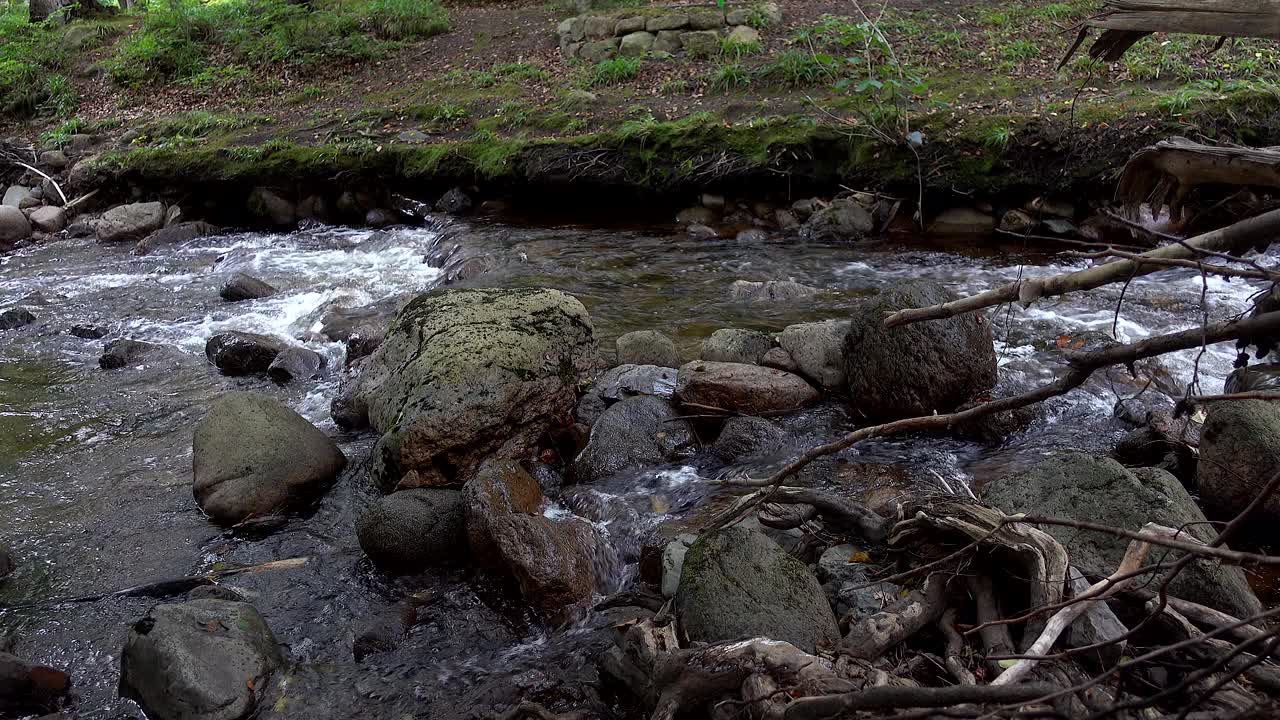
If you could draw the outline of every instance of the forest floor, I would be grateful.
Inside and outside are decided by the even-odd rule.
[[[656,153],[687,154],[700,143],[724,143],[760,164],[776,160],[780,147],[805,145],[815,133],[839,133],[857,144],[839,168],[844,175],[859,165],[884,171],[875,158],[902,165],[906,137],[918,129],[926,146],[919,166],[886,180],[905,180],[918,171],[931,186],[971,188],[1036,180],[1026,174],[1088,176],[1118,165],[1135,147],[1171,134],[1249,144],[1276,141],[1275,110],[1280,103],[1280,46],[1271,41],[1239,40],[1211,54],[1214,38],[1174,35],[1145,38],[1118,64],[1091,62],[1083,50],[1060,70],[1058,65],[1075,36],[1074,25],[1097,9],[1097,2],[1074,0],[1059,3],[901,0],[871,3],[825,0],[782,1],[783,22],[762,28],[759,47],[726,48],[710,57],[674,57],[592,63],[562,57],[555,26],[575,12],[566,0],[546,1],[447,5],[451,28],[442,34],[398,44],[372,59],[247,63],[225,47],[212,51],[198,77],[124,87],[106,70],[119,46],[143,27],[139,16],[117,17],[114,30],[76,54],[68,74],[77,95],[76,108],[61,119],[42,117],[0,130],[56,142],[79,130],[108,135],[119,150],[145,150],[126,162],[164,174],[208,166],[214,156],[239,165],[222,174],[245,173],[262,155],[234,151],[235,147],[323,148],[351,156],[417,147],[396,162],[420,176],[442,166],[443,148],[466,148],[463,172],[493,178],[504,176],[531,146],[567,141],[580,147],[647,141]],[[199,149],[199,163],[174,161]],[[678,175],[680,158],[662,158]],[[650,3],[624,2],[618,12]],[[866,30],[870,20],[885,40]],[[669,181],[670,172],[645,178]]]

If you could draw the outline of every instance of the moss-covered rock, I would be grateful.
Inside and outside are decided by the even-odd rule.
[[[373,428],[384,434],[375,451],[373,474],[378,483],[389,491],[412,471],[417,485],[432,486],[463,483],[488,457],[517,458],[528,454],[545,431],[569,418],[576,400],[577,377],[598,362],[591,321],[580,301],[555,289],[477,289],[436,291],[419,297],[407,304],[394,318],[385,340],[368,359],[355,391]]]

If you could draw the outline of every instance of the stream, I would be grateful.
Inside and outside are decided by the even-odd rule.
[[[470,718],[498,715],[516,697],[571,708],[599,686],[593,656],[609,643],[608,616],[591,616],[565,629],[545,626],[508,593],[460,570],[402,579],[379,574],[361,553],[353,530],[362,510],[376,498],[365,462],[375,437],[339,431],[328,415],[345,349],[317,334],[324,307],[357,306],[442,285],[458,257],[471,257],[486,268],[456,286],[550,286],[578,296],[590,311],[603,350],[625,331],[653,328],[671,335],[687,359],[696,359],[700,341],[719,327],[777,330],[796,322],[838,317],[860,298],[909,279],[930,278],[964,294],[1019,278],[1084,268],[1087,262],[1015,244],[942,244],[915,237],[857,245],[777,241],[694,240],[673,228],[603,229],[441,221],[429,227],[376,230],[322,227],[285,234],[242,233],[206,238],[141,256],[86,240],[63,240],[0,257],[0,310],[21,303],[38,317],[35,325],[0,332],[0,544],[12,549],[20,567],[0,588],[0,606],[103,592],[233,566],[303,556],[314,558],[300,569],[237,577],[227,582],[257,606],[284,647],[293,668],[271,717]],[[273,393],[338,440],[352,462],[315,510],[265,534],[233,534],[205,520],[191,496],[191,432],[214,398],[237,387]],[[1200,316],[1202,293],[1211,319],[1221,319],[1243,311],[1255,287],[1186,270],[1133,281],[1116,320],[1119,287],[992,313],[1004,388],[1045,382],[1059,369],[1056,341],[1063,334],[1097,329],[1127,341],[1192,326]],[[997,446],[940,437],[874,442],[857,450],[861,461],[910,467],[958,491],[1064,447],[1105,453],[1129,428],[1111,416],[1116,396],[1109,383],[1096,379],[1066,398],[1055,399],[1032,425]],[[114,598],[94,603],[0,610],[0,648],[64,670],[74,678],[76,718],[142,717],[135,704],[117,697],[119,655],[129,628],[155,599]],[[700,457],[688,464],[629,473],[593,487],[603,529],[631,563],[619,569],[616,586],[632,580],[637,539],[665,518],[693,511],[709,499]],[[286,336],[328,356],[327,379],[278,386],[267,380],[223,377],[204,360],[204,342],[224,329]],[[362,623],[391,609],[410,592],[430,597],[417,625],[398,649],[354,663],[351,641]],[[816,300],[795,304],[741,304],[729,300],[729,284],[737,280],[789,279],[828,290]],[[104,340],[84,340],[67,332],[81,323],[167,347],[120,371],[98,369]],[[245,303],[223,303],[217,291],[233,271],[246,271],[278,288],[278,295]],[[1219,392],[1236,352],[1228,345],[1209,349],[1198,362],[1204,393]],[[850,420],[827,406],[796,422],[813,443],[848,429]],[[1198,363],[1196,350],[1163,360],[1176,382],[1187,383]]]

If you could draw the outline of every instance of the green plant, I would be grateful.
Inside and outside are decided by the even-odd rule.
[[[690,89],[690,85],[689,81],[682,78],[675,78],[664,81],[659,87],[660,94],[668,96],[673,95],[685,95],[689,93]]]
[[[492,75],[499,77],[523,81],[533,81],[544,82],[550,79],[550,74],[541,66],[520,62],[497,65],[492,68]]]
[[[593,67],[590,82],[592,86],[614,85],[629,81],[637,77],[641,66],[640,58],[624,57],[618,57],[600,61]]]
[[[72,136],[83,132],[88,128],[88,124],[81,118],[71,118],[52,129],[41,134],[39,142],[43,145],[53,145],[62,146],[69,142]]]
[[[1015,41],[1002,47],[1000,52],[1002,57],[1007,60],[1019,61],[1028,60],[1037,57],[1040,53],[1040,47],[1036,42],[1024,39]]]
[[[982,136],[983,145],[990,148],[1002,150],[1009,144],[1015,133],[1009,127],[1002,125],[993,125],[986,130]]]
[[[749,12],[747,18],[747,25],[756,29],[762,29],[767,28],[770,24],[770,17],[764,10],[758,7],[754,7]]]
[[[444,32],[449,29],[449,18],[447,12],[432,0],[370,0],[365,11],[365,20],[375,36],[385,39],[402,39],[426,37]]]
[[[1036,9],[1032,11],[1035,16],[1052,20],[1059,20],[1067,18],[1076,13],[1076,8],[1067,3],[1057,2]]]
[[[732,36],[726,36],[720,40],[720,53],[721,57],[728,58],[736,61],[746,56],[758,53],[762,48],[760,41],[747,42],[734,39]]]
[[[726,91],[746,87],[750,82],[750,72],[739,63],[722,63],[712,77],[711,86],[713,90]]]
[[[64,117],[70,115],[78,106],[78,95],[70,82],[64,75],[54,74],[45,78],[42,89],[45,97],[39,108],[48,114],[58,117]]]
[[[797,87],[814,84],[831,78],[834,68],[834,58],[826,54],[821,55],[796,49],[788,49],[778,54],[773,61],[763,66],[762,75],[773,82],[793,87]]]

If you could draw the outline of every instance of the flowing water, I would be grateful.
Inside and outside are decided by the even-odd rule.
[[[0,265],[0,310],[21,302],[39,317],[32,327],[0,332],[0,541],[20,559],[19,571],[0,586],[0,603],[11,605],[104,592],[234,565],[301,556],[316,558],[301,569],[241,577],[227,583],[257,605],[288,652],[293,668],[275,716],[489,718],[513,698],[537,699],[562,708],[585,702],[597,680],[592,656],[608,642],[607,617],[592,616],[569,628],[546,628],[501,589],[459,572],[393,580],[376,572],[361,555],[353,531],[361,510],[375,498],[364,461],[374,438],[339,431],[327,415],[337,378],[280,387],[263,380],[224,378],[204,361],[203,343],[214,332],[233,329],[282,335],[324,353],[340,369],[344,350],[317,333],[324,307],[357,306],[438,286],[468,257],[488,269],[460,285],[557,287],[578,296],[590,310],[604,349],[623,331],[653,328],[669,333],[692,359],[702,338],[721,326],[777,330],[792,322],[838,317],[861,297],[905,280],[930,277],[963,294],[1024,277],[1082,268],[1085,262],[1014,246],[948,247],[917,240],[863,245],[692,240],[675,232],[515,226],[494,223],[376,231],[324,228],[279,235],[235,234],[200,240],[139,257],[85,240],[64,241],[16,252]],[[336,438],[353,462],[314,511],[266,534],[235,536],[204,520],[190,493],[192,427],[220,393],[245,387],[275,394]],[[1194,325],[1205,297],[1210,318],[1222,318],[1243,311],[1254,288],[1185,272],[1134,280],[1115,319],[1118,288],[994,313],[1003,388],[1044,382],[1059,368],[1057,337],[1087,329],[1112,332],[1125,341]],[[0,650],[8,639],[17,655],[68,670],[75,680],[77,717],[140,717],[133,703],[116,698],[119,656],[128,628],[156,600],[120,597],[99,602],[0,611]],[[1063,447],[1105,451],[1127,428],[1110,416],[1116,392],[1100,380],[1054,403],[1032,426],[997,446],[935,437],[885,441],[860,449],[861,459],[919,469],[957,489]],[[692,510],[709,496],[701,477],[718,469],[696,457],[687,465],[646,470],[566,495],[564,504],[599,521],[630,565],[618,572],[618,584],[633,576],[638,537],[666,517]],[[431,596],[418,624],[398,650],[353,663],[351,639],[361,624],[421,590]],[[729,301],[728,287],[735,280],[790,279],[830,290],[815,301],[792,305],[745,305]],[[76,338],[67,331],[80,323],[167,346],[126,369],[105,372],[96,365],[103,341]],[[233,271],[247,271],[281,290],[271,298],[235,304],[222,303],[217,290]],[[790,421],[808,442],[846,428],[848,418],[827,406]],[[1217,392],[1235,354],[1226,347],[1210,349],[1197,363],[1205,392]],[[1190,379],[1199,353],[1187,351],[1165,361],[1180,383]]]

